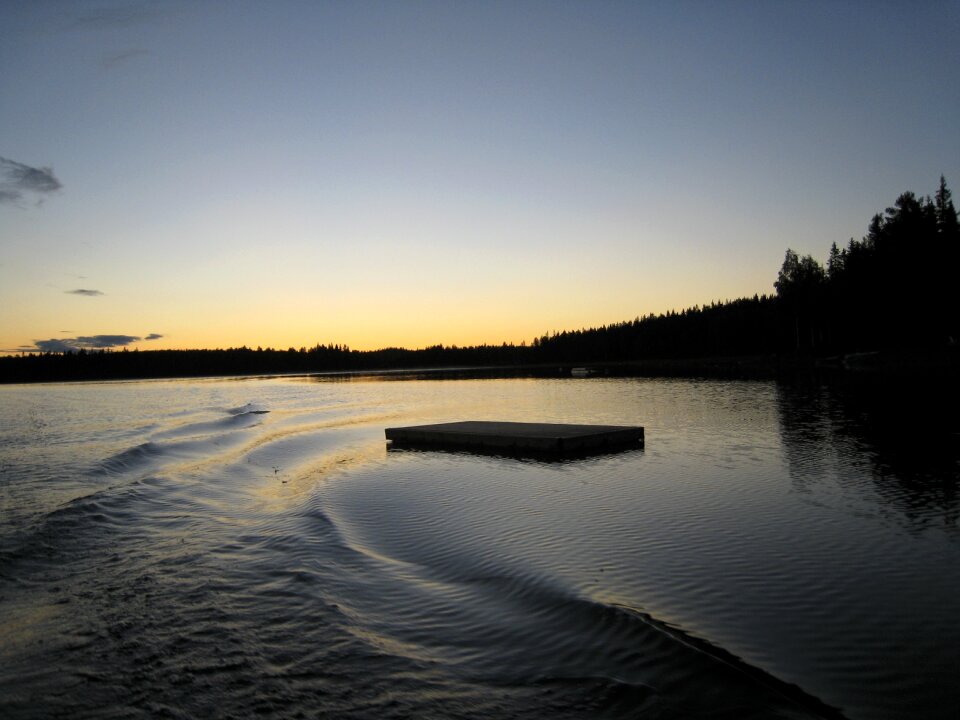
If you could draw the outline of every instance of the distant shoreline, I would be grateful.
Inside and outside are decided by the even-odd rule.
[[[165,372],[136,372],[137,367],[122,362],[123,358],[141,360],[144,356],[178,351],[147,351],[140,353],[119,353],[91,354],[83,367],[27,366],[31,357],[0,358],[0,384],[18,384],[256,377],[304,377],[353,378],[377,376],[399,379],[461,379],[527,377],[559,378],[564,377],[658,377],[768,380],[813,373],[852,375],[908,376],[922,374],[960,376],[960,349],[951,347],[938,350],[876,351],[821,358],[762,355],[686,358],[653,358],[619,361],[545,362],[533,363],[441,365],[415,364],[394,367],[310,368],[216,368],[215,364],[205,363],[203,368],[182,364]],[[98,367],[98,358],[110,358],[109,367]],[[214,355],[231,351],[199,351]]]

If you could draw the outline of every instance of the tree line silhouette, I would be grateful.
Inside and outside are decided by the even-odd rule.
[[[960,335],[960,285],[955,281],[960,264],[960,222],[944,177],[933,197],[918,198],[913,192],[903,192],[892,206],[871,218],[866,236],[841,248],[833,242],[825,266],[812,257],[788,249],[774,284],[775,295],[760,295],[642,317],[605,326],[546,334],[528,343],[462,347],[437,345],[417,350],[399,348],[359,351],[333,344],[282,350],[243,347],[220,350],[187,350],[42,352],[0,357],[0,381],[8,382],[293,373],[451,367],[648,363],[647,367],[684,369],[684,361],[746,357],[797,360],[877,351],[937,350],[955,347]]]
[[[826,269],[809,256],[801,257],[789,249],[775,285],[781,313],[781,329],[789,333],[792,319],[793,351],[819,354],[880,349],[929,348],[955,344],[960,335],[960,288],[955,280],[960,261],[960,227],[950,191],[943,176],[934,198],[917,198],[913,192],[902,193],[891,208],[871,219],[866,237],[859,241],[851,239],[845,248],[831,245]],[[792,346],[786,341],[781,349]]]

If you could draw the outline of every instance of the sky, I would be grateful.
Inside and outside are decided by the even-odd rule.
[[[335,342],[359,349],[529,342],[548,332],[593,327],[717,301],[770,293],[787,247],[825,261],[831,243],[863,237],[870,219],[907,190],[932,196],[942,175],[960,193],[960,2],[751,1],[701,2],[292,1],[112,2],[5,0],[0,5],[0,352],[86,348],[308,347]]]

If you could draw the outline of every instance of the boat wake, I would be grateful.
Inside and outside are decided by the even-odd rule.
[[[0,638],[0,715],[11,718],[145,714],[289,717],[300,713],[352,718],[541,718],[833,718],[840,714],[797,689],[629,603],[611,602],[609,588],[584,589],[539,555],[536,525],[512,524],[517,509],[498,506],[477,483],[540,467],[508,459],[386,454],[378,407],[280,412],[249,402],[239,406],[172,414],[128,444],[87,463],[69,497],[34,501],[34,515],[11,530],[0,559]],[[425,476],[453,477],[477,462],[483,471],[452,484],[449,495],[422,492]],[[521,543],[529,552],[525,559],[483,534]],[[486,503],[485,513],[473,519],[462,510]]]

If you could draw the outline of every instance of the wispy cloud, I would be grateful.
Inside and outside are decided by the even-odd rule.
[[[55,176],[51,167],[34,167],[0,156],[0,203],[16,203],[29,194],[40,196],[40,199],[62,188],[62,184]]]
[[[119,6],[97,8],[82,13],[76,17],[72,24],[73,29],[96,29],[129,27],[153,20],[162,14],[161,9],[145,4],[132,4]]]
[[[75,289],[73,290],[64,291],[68,294],[71,294],[90,297],[102,296],[104,293],[98,290],[92,289]]]
[[[118,334],[114,335],[107,334],[90,336],[80,336],[71,338],[40,340],[34,340],[34,346],[21,346],[20,350],[31,352],[76,352],[80,350],[88,350],[111,349],[119,347],[124,347],[143,340],[157,340],[163,336],[154,332],[145,337]]]
[[[147,50],[138,48],[131,48],[105,57],[102,62],[103,69],[111,69],[138,57],[151,54]]]

